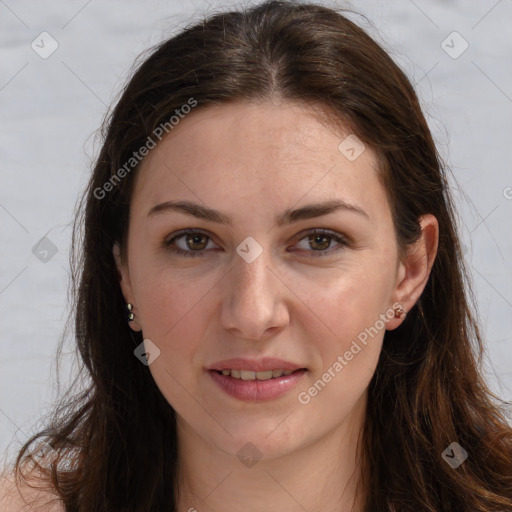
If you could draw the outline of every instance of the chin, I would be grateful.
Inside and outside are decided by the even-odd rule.
[[[298,439],[300,432],[296,431],[294,436],[290,435],[289,428],[281,430],[283,424],[279,425],[282,418],[278,421],[264,421],[260,423],[256,421],[241,423],[237,425],[226,425],[227,430],[232,434],[232,437],[227,435],[218,440],[218,445],[221,450],[230,455],[238,457],[243,462],[246,458],[249,460],[253,459],[264,460],[280,458],[298,449],[305,441],[305,439]]]

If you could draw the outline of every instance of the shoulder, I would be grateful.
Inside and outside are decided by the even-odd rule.
[[[27,475],[26,480],[22,478],[18,478],[18,486],[12,473],[5,472],[0,474],[0,510],[3,512],[65,512],[65,508],[63,503],[53,490],[50,490],[49,484],[43,486],[40,478],[33,474]]]

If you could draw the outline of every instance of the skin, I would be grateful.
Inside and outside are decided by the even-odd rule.
[[[404,318],[391,318],[308,404],[299,403],[297,394],[308,390],[364,330],[370,327],[398,301],[407,313],[424,290],[437,249],[438,225],[432,214],[421,217],[422,235],[404,261],[399,261],[394,228],[385,191],[378,178],[376,154],[369,148],[351,162],[337,148],[350,131],[332,127],[323,120],[321,110],[310,105],[274,100],[202,108],[188,114],[143,161],[137,175],[130,213],[127,261],[121,261],[117,244],[114,248],[124,298],[134,306],[135,320],[129,325],[160,348],[160,355],[148,366],[156,383],[177,414],[180,477],[178,510],[223,511],[227,509],[298,511],[361,510],[363,494],[355,491],[362,474],[358,449],[365,416],[367,388],[376,368],[385,331],[397,328]],[[259,358],[265,356],[279,357],[308,369],[296,388],[277,399],[255,402],[240,401],[226,394],[211,379],[205,368],[216,361],[233,357]],[[305,219],[286,226],[275,226],[274,218],[287,209],[338,198],[364,209],[368,217],[343,209],[315,218]],[[151,207],[168,200],[190,200],[220,211],[234,218],[231,227],[172,211],[148,216]],[[162,242],[184,228],[204,230],[207,238],[177,240],[179,249],[204,253],[196,258],[173,254]],[[236,247],[250,235],[264,250],[251,264],[238,255]],[[262,456],[252,468],[242,464],[236,453],[250,441]],[[331,238],[308,241],[308,233],[313,228],[335,231],[349,240],[345,247]]]

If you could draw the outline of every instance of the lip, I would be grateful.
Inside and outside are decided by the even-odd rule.
[[[293,370],[297,370],[306,367],[277,358],[265,357],[266,358],[257,359],[235,358],[219,361],[208,367],[207,370],[215,370],[220,371],[226,369],[246,370],[260,372],[274,369]]]
[[[211,369],[207,372],[215,383],[225,392],[229,395],[237,399],[247,401],[258,401],[275,399],[285,394],[297,385],[307,371],[306,369],[301,368],[291,374],[263,381],[255,380],[248,381],[223,375],[215,369]],[[233,369],[240,369],[235,367],[230,367]],[[277,368],[284,368],[278,365]]]

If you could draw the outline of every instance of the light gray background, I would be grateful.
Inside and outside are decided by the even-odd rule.
[[[50,1],[0,0],[0,349],[0,452],[7,455],[39,425],[41,417],[57,397],[55,354],[67,314],[68,254],[75,201],[86,183],[92,159],[97,155],[99,144],[92,136],[125,80],[136,55],[202,14],[233,6],[234,2],[175,1]],[[375,29],[361,18],[353,17],[386,47],[415,83],[439,149],[453,171],[454,194],[461,214],[460,224],[472,275],[488,352],[484,368],[492,389],[505,400],[512,400],[512,244],[511,240],[512,198],[512,65],[512,0],[466,1],[396,0],[392,2],[372,1],[322,2],[327,5],[345,5],[367,15]],[[52,55],[43,60],[30,46],[46,30],[60,45]],[[56,246],[57,253],[44,263],[31,250],[45,236]],[[65,356],[62,377],[64,384],[73,372],[73,355]],[[65,347],[72,354],[72,340]],[[468,49],[457,57],[467,43]]]

